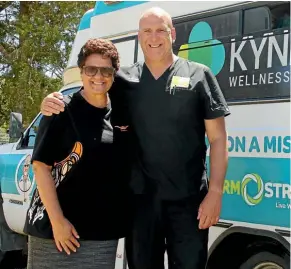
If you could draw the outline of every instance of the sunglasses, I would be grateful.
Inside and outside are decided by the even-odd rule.
[[[94,77],[100,70],[100,74],[104,77],[112,77],[114,75],[115,71],[116,70],[112,67],[106,67],[88,66],[84,66],[83,69],[86,75],[92,77]]]

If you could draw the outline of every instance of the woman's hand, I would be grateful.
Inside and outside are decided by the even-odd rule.
[[[64,218],[59,221],[52,223],[52,228],[55,242],[57,247],[61,253],[63,248],[67,254],[70,255],[71,250],[72,251],[76,252],[77,248],[81,247],[77,239],[79,238],[78,234],[76,230],[72,224],[65,218]]]

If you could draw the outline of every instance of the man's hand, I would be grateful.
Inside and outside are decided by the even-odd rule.
[[[64,111],[64,107],[65,107],[63,100],[62,102],[63,96],[62,94],[58,92],[55,92],[50,94],[46,97],[45,97],[41,104],[41,113],[46,116],[50,116],[53,114],[59,114],[59,113]]]
[[[198,216],[197,218],[199,221],[199,229],[206,229],[213,225],[214,225],[218,222],[220,214],[221,209],[222,197],[222,193],[219,192],[215,190],[209,190],[209,191],[200,205],[198,212]]]
[[[72,224],[65,218],[62,219],[62,220],[55,223],[52,223],[52,226],[55,243],[57,247],[60,252],[64,249],[69,256],[71,251],[76,252],[76,248],[77,248],[81,247],[77,239],[79,238],[78,234],[76,230]]]

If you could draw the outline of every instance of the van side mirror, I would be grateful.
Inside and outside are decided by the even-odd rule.
[[[10,115],[9,128],[8,132],[9,134],[10,140],[15,141],[17,141],[22,135],[23,130],[22,119],[22,114],[20,113],[15,112],[11,112]]]

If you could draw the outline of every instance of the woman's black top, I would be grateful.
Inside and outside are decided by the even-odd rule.
[[[91,105],[82,97],[81,92],[76,92],[64,112],[50,117],[43,116],[39,127],[32,159],[42,162],[54,168],[52,172],[56,181],[61,181],[72,166],[70,177],[57,188],[58,198],[65,217],[72,223],[83,240],[107,240],[125,237],[130,229],[131,220],[130,193],[128,186],[129,174],[129,153],[128,144],[129,140],[128,133],[118,125],[118,120],[113,121],[111,117],[111,107],[97,108]],[[79,136],[74,130],[68,112],[68,108],[73,117]]]

